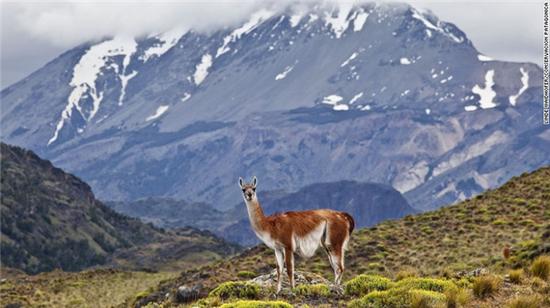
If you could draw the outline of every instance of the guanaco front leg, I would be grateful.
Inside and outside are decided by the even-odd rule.
[[[281,292],[282,286],[282,282],[281,275],[284,269],[284,255],[282,250],[277,248],[275,250],[276,261],[277,263],[277,293]]]

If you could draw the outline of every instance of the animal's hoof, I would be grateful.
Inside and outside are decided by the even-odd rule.
[[[331,287],[332,292],[333,292],[339,295],[343,295],[344,294],[344,290],[342,286],[340,285],[335,285]]]

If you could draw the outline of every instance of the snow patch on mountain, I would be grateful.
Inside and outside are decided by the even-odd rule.
[[[333,110],[338,111],[345,111],[349,110],[349,106],[345,104],[340,104],[340,103],[343,99],[343,97],[336,95],[332,94],[334,95],[325,96],[322,101],[323,104],[333,105]]]
[[[352,29],[356,32],[361,31],[369,15],[367,12],[366,12],[361,8],[357,13],[357,14],[354,19],[354,29]]]
[[[528,87],[529,85],[529,76],[528,72],[523,69],[523,67],[521,67],[520,70],[522,76],[521,78],[522,86],[517,93],[517,94],[510,96],[509,99],[511,105],[514,106],[516,105],[517,99]]]
[[[120,55],[124,56],[123,62],[122,75],[129,64],[131,57],[136,52],[137,43],[133,38],[124,36],[119,36],[112,39],[104,41],[89,48],[80,59],[73,69],[73,76],[70,85],[73,89],[68,98],[68,102],[61,114],[54,133],[47,143],[49,145],[57,140],[58,136],[66,121],[71,118],[73,110],[77,110],[86,121],[90,121],[96,114],[99,109],[103,96],[103,92],[97,89],[95,84],[98,76],[106,66],[111,57]],[[92,98],[92,109],[87,112],[80,105],[80,100],[87,95]],[[110,63],[108,67],[113,67],[118,74],[121,71],[116,63]]]
[[[293,70],[294,66],[293,64],[292,66],[288,66],[280,73],[276,75],[275,80],[279,80],[284,79],[287,75],[289,73]]]
[[[291,15],[289,19],[290,25],[293,28],[297,26],[300,22],[303,17],[303,14],[299,12],[297,12],[292,15]]]
[[[187,92],[185,92],[183,97],[181,98],[181,102],[184,102],[191,98],[191,94]]]
[[[411,62],[408,58],[404,57],[403,57],[401,58],[400,59],[400,64],[404,65],[408,65],[412,63]]]
[[[118,101],[118,105],[121,106],[123,105],[123,101],[126,94],[126,88],[128,83],[130,79],[134,78],[138,73],[137,71],[131,71],[133,72],[127,75],[119,75],[119,76],[121,83],[121,92]]]
[[[477,106],[473,105],[469,105],[464,107],[465,111],[473,111],[477,110]]]
[[[193,78],[194,81],[197,86],[202,83],[207,76],[208,74],[208,70],[212,65],[212,56],[208,53],[204,55],[203,55],[199,64],[197,64],[196,69],[194,73]]]
[[[335,35],[337,39],[341,37],[344,32],[346,31],[349,26],[349,21],[348,16],[351,11],[354,5],[350,3],[341,3],[337,9],[336,7],[336,15],[334,10],[330,14],[325,11],[325,25],[330,26]]]
[[[477,84],[472,88],[472,92],[480,96],[479,104],[482,109],[495,108],[496,104],[493,100],[496,96],[496,92],[491,88],[495,85],[494,80],[494,76],[495,70],[490,70],[486,72],[485,79],[485,83],[483,88]]]
[[[358,55],[357,51],[356,53],[355,51],[350,57],[343,62],[340,66],[343,67],[349,64],[349,62],[356,58]]]
[[[357,94],[350,100],[349,104],[353,104],[359,99],[363,96],[363,92],[361,92]]]
[[[234,30],[228,35],[224,38],[222,46],[218,48],[215,57],[216,58],[222,55],[230,50],[229,44],[238,40],[241,36],[250,32],[254,30],[260,24],[274,15],[273,11],[263,9],[252,14],[251,18],[244,24],[240,27]],[[283,16],[280,21],[285,17]],[[275,24],[274,28],[277,26]]]
[[[333,106],[333,110],[338,111],[345,111],[349,110],[349,106],[344,104],[338,104]]]
[[[451,32],[447,31],[439,26],[439,22],[438,20],[437,25],[435,25],[425,17],[423,13],[417,10],[418,9],[411,8],[412,13],[412,17],[422,22],[426,28],[439,32],[446,36],[452,40],[457,43],[460,43],[464,42],[464,38],[460,37],[458,37],[454,34]],[[429,31],[428,36],[430,37],[433,35]]]
[[[184,35],[185,31],[179,29],[175,29],[166,32],[154,37],[160,41],[144,51],[143,55],[141,55],[139,59],[143,61],[143,62],[147,62],[151,57],[160,57],[175,45],[176,45],[180,38]]]
[[[479,61],[485,62],[490,61],[494,61],[494,59],[490,57],[480,54],[478,54],[478,56],[477,56]]]
[[[322,103],[331,105],[335,105],[344,99],[340,96],[336,95],[330,95],[323,98]]]
[[[169,106],[167,105],[162,105],[158,107],[154,114],[151,115],[145,119],[146,122],[151,121],[158,118],[166,112],[169,108]]]

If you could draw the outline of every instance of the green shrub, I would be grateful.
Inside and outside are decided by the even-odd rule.
[[[542,306],[542,300],[540,296],[538,295],[524,295],[522,296],[516,297],[516,298],[510,301],[507,305],[508,308],[538,308]]]
[[[241,271],[237,273],[237,276],[240,278],[247,279],[251,279],[256,277],[258,275],[254,272],[250,271]]]
[[[392,307],[412,307],[416,308],[431,307],[438,307],[444,305],[446,301],[446,295],[432,291],[416,289],[404,289],[395,288],[383,291],[373,291],[359,299],[354,300],[348,303],[348,307],[353,308],[369,308]]]
[[[413,277],[409,278],[406,278],[396,283],[396,288],[413,289],[420,289],[430,291],[440,292],[441,293],[447,291],[453,291],[459,289],[452,281],[440,279],[428,278],[418,278]]]
[[[245,282],[235,281],[231,281],[220,284],[217,288],[210,292],[209,296],[213,296],[218,297],[222,299],[235,298],[242,298],[253,299],[258,298],[260,291],[260,287],[256,284]]]
[[[368,308],[391,307],[407,307],[409,304],[407,299],[401,294],[387,290],[385,291],[373,291],[359,299],[354,300],[348,303],[348,308]]]
[[[446,301],[446,296],[440,293],[432,291],[414,289],[409,291],[410,297],[410,308],[429,308],[437,306],[442,306]]]
[[[475,278],[472,287],[474,295],[479,298],[484,298],[495,293],[499,289],[501,282],[500,278],[490,275],[486,275]]]
[[[446,298],[446,304],[447,308],[455,308],[464,306],[471,301],[471,294],[468,290],[460,288],[459,289],[446,291],[444,294],[445,294]]]
[[[550,276],[550,256],[540,256],[532,262],[531,269],[531,273],[535,276],[540,278],[544,280],[547,280]]]
[[[508,273],[510,281],[511,282],[516,284],[520,284],[522,281],[524,277],[524,272],[522,269],[518,269],[516,270],[510,270]]]
[[[221,305],[221,308],[290,308],[294,307],[290,304],[282,301],[257,301],[253,300],[255,301],[240,301],[229,303],[228,303]]]
[[[346,295],[353,296],[358,296],[365,295],[375,290],[379,291],[386,290],[395,284],[389,279],[385,277],[377,275],[371,275],[361,274],[350,280],[344,284],[344,290]]]
[[[330,290],[328,286],[324,284],[315,284],[313,285],[300,285],[296,287],[293,291],[297,295],[308,297],[328,297],[330,294]]]

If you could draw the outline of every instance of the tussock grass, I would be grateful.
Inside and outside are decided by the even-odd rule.
[[[550,256],[539,256],[532,264],[531,269],[531,273],[535,276],[540,278],[544,280],[548,280],[550,276]]]
[[[485,298],[493,294],[499,289],[502,282],[501,278],[493,275],[484,275],[486,276],[477,277],[474,281],[472,287],[474,295],[479,298]]]

